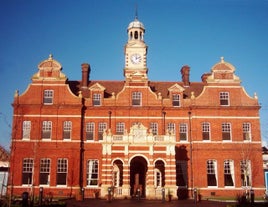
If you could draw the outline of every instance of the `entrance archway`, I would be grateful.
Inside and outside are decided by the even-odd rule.
[[[131,160],[130,167],[130,180],[131,192],[130,190],[131,196],[136,196],[139,189],[141,197],[145,197],[146,193],[145,191],[146,189],[146,174],[148,169],[147,165],[147,161],[142,157],[141,156],[137,156]]]

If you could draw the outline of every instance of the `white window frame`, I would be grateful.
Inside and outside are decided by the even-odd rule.
[[[216,183],[216,185],[209,185],[208,178],[207,180],[207,184],[208,188],[213,188],[218,187],[218,183],[217,168],[217,161],[212,159],[211,160],[207,160],[207,176],[210,175],[215,175]]]
[[[125,130],[125,123],[123,122],[117,122],[116,125],[116,134],[119,135],[123,135]]]
[[[24,158],[23,161],[22,176],[22,185],[32,185],[33,179],[34,163],[34,162],[33,158]],[[26,177],[28,177],[28,181],[27,183],[23,183],[24,182],[24,178],[23,178],[25,174],[29,174],[30,175]]]
[[[64,121],[63,126],[63,139],[65,140],[69,140],[71,139],[72,125],[72,121]],[[68,134],[68,138],[67,136]]]
[[[152,134],[154,135],[158,135],[158,123],[154,122],[151,122],[150,125],[150,129],[152,130]]]
[[[230,106],[230,99],[229,92],[220,92],[219,96],[220,100],[220,105],[223,106]]]
[[[227,187],[235,187],[235,182],[234,167],[234,161],[232,160],[225,160],[224,163],[224,186]],[[230,175],[232,179],[233,185],[226,185],[225,175],[226,177],[226,175]]]
[[[243,130],[243,140],[246,141],[251,141],[252,138],[251,133],[251,123],[247,122],[244,122],[242,126]]]
[[[99,160],[95,159],[89,159],[91,160],[87,160],[87,186],[94,187],[98,187],[99,179]]]
[[[93,122],[88,122],[86,125],[86,140],[89,141],[93,141],[94,139],[95,125],[95,123]]]
[[[223,122],[225,123],[222,123],[222,141],[227,141],[227,142],[232,140],[232,132],[231,123],[227,122]],[[228,133],[230,138],[229,139],[225,139],[225,134],[226,134]]]
[[[140,92],[134,91],[136,92],[132,92],[132,106],[141,106],[142,104],[142,93]]]
[[[180,123],[179,126],[179,133],[180,137],[179,135],[180,141],[187,141],[188,139],[188,128],[187,123]],[[182,139],[180,139],[184,136],[183,135],[185,136],[185,140],[184,138]]]
[[[180,95],[178,94],[172,94],[172,103],[173,107],[180,107]]]
[[[52,121],[43,121],[42,123],[42,139],[46,140],[50,140],[52,136]],[[49,132],[49,137],[45,137],[43,136],[44,134],[48,134]]]
[[[167,129],[168,133],[174,134],[175,136],[176,132],[175,123],[171,122],[170,121],[167,125]]]
[[[39,181],[40,185],[49,185],[50,183],[50,177],[51,163],[51,159],[47,158],[43,158],[41,159],[40,160],[40,172]],[[41,176],[42,173],[47,174],[48,174],[47,183],[45,184],[41,184],[40,180]]]
[[[100,122],[98,126],[98,140],[100,141],[101,140],[102,142],[103,138],[103,133],[107,128],[107,123],[105,122]]]
[[[57,163],[57,171],[56,186],[67,186],[68,174],[68,159],[66,158],[58,158]],[[62,174],[66,175],[65,176],[65,184],[58,184],[58,176]]]
[[[23,131],[22,135],[22,139],[29,140],[30,139],[31,127],[31,121],[23,121],[23,130],[21,131]]]
[[[101,94],[99,93],[94,93],[93,96],[93,105],[96,106],[101,106]]]
[[[53,103],[54,91],[52,90],[44,90],[44,94],[43,101],[44,105],[52,105]]]
[[[203,122],[202,125],[202,140],[205,141],[210,141],[211,137],[210,131],[211,131],[210,123],[208,122]],[[207,135],[208,137],[208,139],[204,139]]]

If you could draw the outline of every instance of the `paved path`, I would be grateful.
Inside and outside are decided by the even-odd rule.
[[[229,203],[224,202],[208,201],[202,201],[196,204],[195,204],[193,200],[176,200],[169,202],[165,201],[164,203],[160,200],[114,200],[110,202],[106,200],[85,199],[84,201],[68,200],[67,203],[67,207],[138,207],[136,206],[145,207],[225,207]]]

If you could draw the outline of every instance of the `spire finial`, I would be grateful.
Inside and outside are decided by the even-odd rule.
[[[139,19],[138,18],[138,8],[136,3],[135,10],[135,20]]]
[[[47,59],[52,60],[53,59],[53,55],[51,54],[49,54],[49,58]]]
[[[224,57],[222,55],[221,59],[221,63],[224,63]]]

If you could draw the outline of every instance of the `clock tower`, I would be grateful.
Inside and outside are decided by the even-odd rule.
[[[125,62],[124,75],[128,83],[129,82],[146,82],[148,81],[147,74],[148,69],[147,68],[146,57],[147,59],[147,46],[144,41],[144,37],[145,29],[143,23],[138,20],[137,15],[134,20],[129,25],[127,29],[128,37],[128,41],[125,47],[124,54],[125,52]]]

